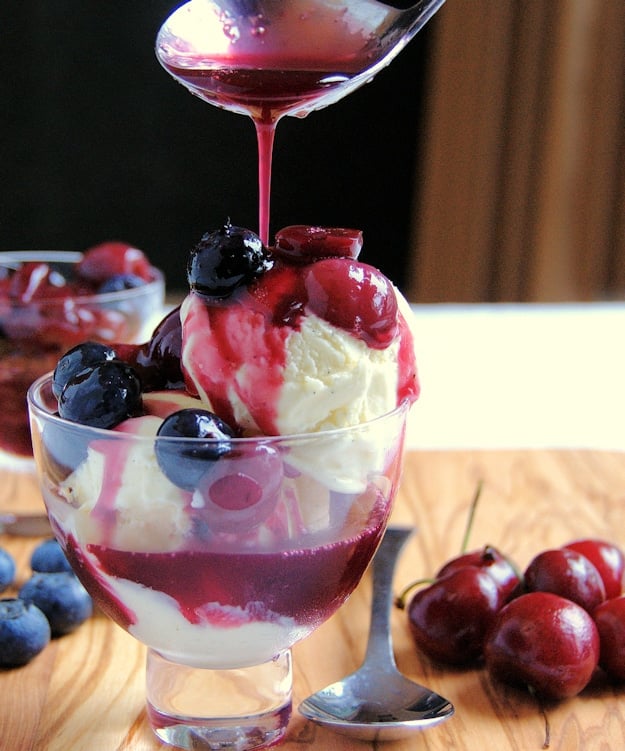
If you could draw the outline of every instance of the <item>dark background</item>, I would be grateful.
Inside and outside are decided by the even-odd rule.
[[[72,0],[0,2],[1,75],[0,82],[0,249],[81,248],[109,239],[123,239],[143,249],[166,273],[169,290],[184,289],[186,254],[205,231],[220,226],[229,216],[233,223],[257,230],[257,154],[254,128],[251,119],[215,108],[190,95],[163,70],[154,56],[154,42],[161,23],[178,3],[167,0],[110,0],[94,5]],[[278,124],[274,156],[271,231],[296,223],[359,227],[364,230],[363,260],[378,266],[402,288],[418,166],[423,74],[434,19],[376,79],[341,102],[301,119],[285,118]]]

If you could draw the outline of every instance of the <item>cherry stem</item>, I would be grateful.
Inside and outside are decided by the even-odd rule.
[[[465,554],[468,548],[469,539],[478,503],[483,487],[483,482],[481,479],[477,485],[471,504],[461,548],[461,554]]]
[[[533,687],[528,685],[527,687],[530,694],[536,701],[540,712],[543,718],[545,727],[545,736],[542,748],[545,749],[550,749],[551,734],[551,730],[549,718],[543,703],[540,698],[536,693]]]
[[[431,578],[425,578],[421,579],[415,580],[401,590],[399,594],[394,598],[394,606],[401,610],[405,610],[407,595],[414,589],[419,586],[432,584],[435,580]]]

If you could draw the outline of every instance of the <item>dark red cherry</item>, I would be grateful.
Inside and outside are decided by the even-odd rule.
[[[148,259],[142,251],[124,242],[112,241],[102,243],[88,249],[77,266],[77,273],[81,278],[86,279],[93,283],[102,284],[112,277],[120,275],[129,275],[136,276],[145,281],[151,280],[154,276]]]
[[[10,280],[8,292],[11,299],[24,303],[29,303],[35,300],[47,300],[67,297],[73,294],[67,280],[60,271],[55,268],[54,264],[36,261],[28,261],[21,264],[15,271]],[[19,316],[25,316],[26,312],[20,310]]]
[[[612,677],[625,682],[625,596],[622,595],[602,602],[595,610],[593,616],[600,636],[600,655],[599,662],[601,667]]]
[[[318,261],[308,267],[304,276],[304,282],[308,300],[308,307],[313,313],[334,325],[345,330],[362,339],[372,348],[385,348],[393,341],[397,334],[398,322],[397,300],[391,283],[383,274],[371,266],[342,258],[331,258]]]
[[[313,260],[330,257],[341,257],[357,259],[362,248],[363,242],[362,230],[343,228],[332,228],[304,225],[294,225],[283,228],[275,235],[275,254],[289,260],[297,262],[308,263]]]
[[[550,592],[566,598],[576,603],[591,613],[599,604],[605,600],[605,588],[599,572],[589,560],[576,551],[562,548],[543,551],[531,561],[524,574],[525,589],[529,592]]]
[[[206,524],[210,531],[243,534],[262,524],[273,512],[279,499],[284,473],[282,458],[277,450],[270,445],[240,445],[236,451],[224,455],[201,477],[193,499],[193,511],[198,522]]]
[[[590,681],[599,659],[599,635],[593,619],[583,608],[567,599],[548,592],[531,592],[516,598],[503,607],[497,616],[484,646],[486,668],[493,679],[531,689],[540,696],[549,699],[563,699],[577,695]]]
[[[502,597],[497,583],[486,571],[475,566],[465,566],[434,582],[430,585],[416,592],[410,601],[407,608],[410,632],[417,647],[432,660],[453,665],[461,665],[473,663],[481,658],[484,641],[502,604]]]
[[[484,570],[495,580],[499,587],[504,601],[506,601],[520,585],[521,580],[517,570],[510,560],[494,547],[488,545],[483,548],[465,553],[447,562],[436,574],[436,578],[441,578],[461,568],[468,566],[475,566]]]
[[[573,550],[585,556],[595,567],[599,573],[604,583],[607,599],[617,597],[622,594],[625,571],[625,555],[619,547],[609,542],[598,539],[580,539],[567,544],[565,548]]]
[[[184,380],[181,368],[182,333],[180,315],[180,307],[176,307],[162,319],[154,331],[149,341],[140,345],[130,344],[114,344],[118,358],[131,365],[135,370],[140,379],[143,391],[151,391],[165,389],[179,389],[184,387]]]

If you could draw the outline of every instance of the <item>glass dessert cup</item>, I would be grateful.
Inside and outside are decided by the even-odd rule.
[[[34,479],[32,483],[35,492],[30,492],[30,475],[35,477],[26,396],[29,385],[38,377],[54,368],[60,356],[74,345],[87,339],[103,342],[140,342],[158,314],[162,313],[164,298],[164,278],[155,268],[154,278],[146,284],[113,292],[77,295],[59,288],[58,293],[30,295],[27,288],[18,300],[0,295],[0,398],[3,408],[3,424],[0,440],[0,476],[7,480],[0,504],[0,524],[28,515],[44,515],[44,510]],[[59,251],[16,251],[0,253],[0,278],[5,279],[7,274],[24,263],[35,262],[49,265],[68,278],[72,277],[72,270],[82,257],[82,253]],[[14,487],[17,472],[21,475],[18,486],[26,492],[15,494],[7,489]]]
[[[124,423],[121,430],[95,429],[58,418],[49,375],[32,384],[29,397],[34,453],[50,522],[75,571],[103,611],[148,648],[146,678],[148,716],[154,732],[163,742],[186,749],[251,749],[271,746],[284,737],[291,712],[291,647],[329,618],[357,586],[383,535],[400,478],[408,402],[381,417],[359,426],[305,435],[232,439],[225,453],[216,439],[155,437]],[[160,467],[185,467],[174,483]]]

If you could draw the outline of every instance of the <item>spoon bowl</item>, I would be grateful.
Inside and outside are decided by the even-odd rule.
[[[193,93],[215,105],[260,119],[264,114],[255,110],[256,99],[267,98],[269,88],[278,93],[270,105],[272,119],[286,114],[300,116],[335,102],[370,80],[384,67],[390,63],[443,4],[445,0],[420,0],[408,9],[400,10],[377,0],[189,0],[173,12],[160,28],[156,44],[156,56],[170,74]],[[250,73],[241,84],[241,70]],[[264,75],[261,83],[255,78],[259,70]]]
[[[373,560],[373,591],[371,623],[365,659],[360,668],[345,678],[330,685],[307,698],[299,706],[299,712],[308,719],[337,732],[363,740],[397,740],[442,722],[453,715],[454,707],[447,699],[407,678],[397,670],[392,647],[390,629],[390,614],[393,600],[392,581],[397,557],[413,530],[400,527],[389,527]]]

